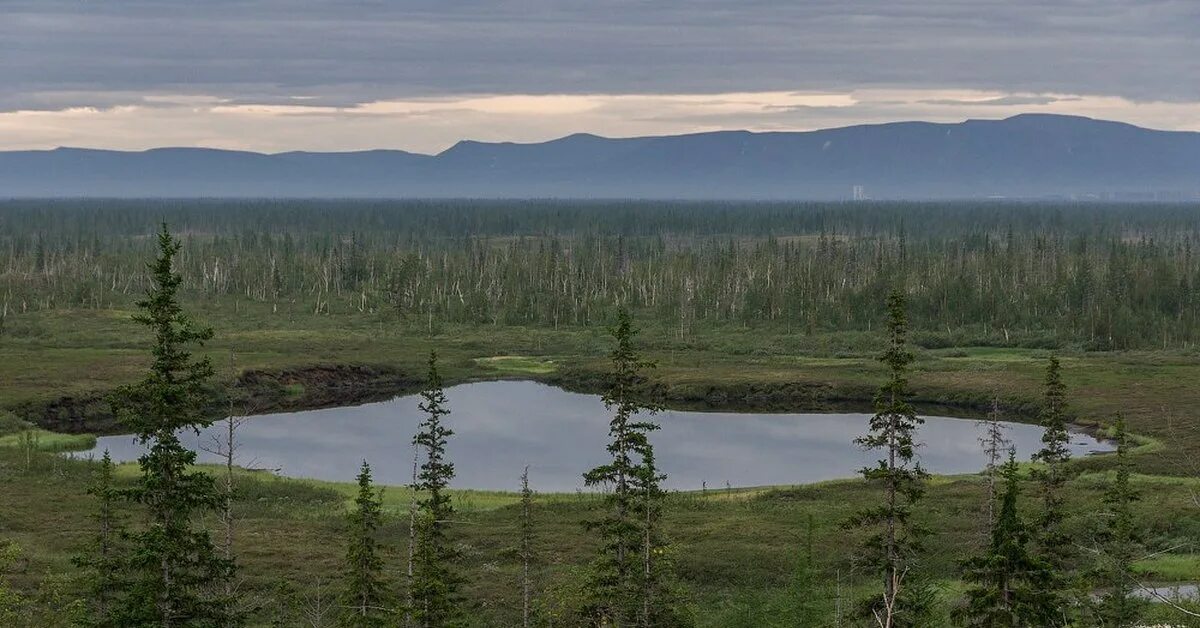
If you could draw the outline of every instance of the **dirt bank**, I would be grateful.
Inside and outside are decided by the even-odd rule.
[[[214,389],[211,413],[214,418],[226,416],[231,397],[240,414],[256,414],[347,406],[374,402],[417,391],[423,383],[423,374],[413,374],[390,366],[372,365],[316,365],[275,371],[256,370],[244,372],[235,383]],[[706,382],[650,382],[642,392],[646,398],[675,409],[777,412],[869,412],[875,389],[866,385],[802,382],[738,383]],[[114,419],[103,391],[88,395],[65,397],[43,404],[29,403],[15,409],[17,413],[44,428],[65,433],[113,434],[123,431]],[[913,401],[920,412],[970,418],[983,415],[991,406],[991,396],[942,393],[936,390],[916,390]],[[599,394],[607,387],[605,373],[567,368],[554,373],[524,377],[576,392]],[[1029,400],[1001,400],[1006,420],[1030,420],[1036,415],[1037,404]],[[447,385],[495,378],[484,372],[464,378],[448,378]]]
[[[231,399],[239,413],[253,414],[354,405],[384,400],[419,389],[422,379],[399,369],[383,366],[353,365],[317,365],[276,371],[251,370],[244,373],[231,385],[224,385],[213,390],[210,412],[214,418],[226,416]],[[45,403],[27,403],[14,408],[18,415],[46,429],[66,433],[114,434],[124,431],[115,419],[106,398],[107,391],[77,396],[67,396]]]

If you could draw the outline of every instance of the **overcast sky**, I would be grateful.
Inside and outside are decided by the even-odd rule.
[[[0,0],[0,149],[49,148],[62,145],[133,149],[161,146],[207,146],[265,151],[392,148],[435,153],[462,139],[540,141],[579,131],[614,136],[680,133],[721,129],[792,130],[914,119],[941,121],[1003,117],[1022,112],[1069,113],[1120,120],[1156,128],[1200,131],[1200,0],[536,0],[492,1],[468,0]]]

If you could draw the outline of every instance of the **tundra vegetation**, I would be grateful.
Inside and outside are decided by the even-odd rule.
[[[0,624],[16,626],[508,626],[1072,626],[1199,625],[1196,601],[1162,595],[1154,583],[1200,581],[1199,437],[1189,410],[1199,404],[1195,347],[1200,211],[1187,206],[874,204],[221,202],[12,201],[1,220],[0,390],[7,408],[0,421]],[[395,453],[414,464],[410,487],[376,487],[367,460],[353,485],[296,480],[236,468],[236,427],[255,406],[247,374],[303,370],[316,354],[333,363],[388,366],[422,387],[424,423]],[[800,486],[674,492],[662,488],[669,464],[654,458],[655,410],[672,401],[793,407],[837,398],[868,404],[873,412],[858,442],[880,458],[858,478]],[[596,491],[569,495],[536,493],[536,459],[512,461],[513,493],[484,493],[454,487],[453,382],[485,377],[531,377],[601,392],[611,416],[607,460],[580,479]],[[990,415],[981,426],[980,474],[930,477],[921,467],[921,406],[936,403]],[[62,456],[74,440],[45,429],[99,425],[136,435],[148,448],[137,465]],[[221,466],[198,466],[176,434],[230,415]],[[1046,430],[1042,449],[1029,461],[1007,455],[999,418],[1039,422]],[[1115,454],[1072,460],[1065,445],[1074,422],[1114,440]],[[78,416],[68,399],[101,399],[113,424]],[[298,380],[275,392],[300,405],[319,393]],[[231,379],[215,374],[212,361],[235,350],[239,367]]]

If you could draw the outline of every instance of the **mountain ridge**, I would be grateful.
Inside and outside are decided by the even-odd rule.
[[[912,121],[857,125],[802,132],[736,130],[621,138],[576,133],[546,141],[524,143],[463,140],[433,155],[386,148],[338,152],[290,151],[276,153],[172,146],[136,151],[66,147],[44,150],[0,152],[0,197],[104,196],[125,197],[526,197],[732,199],[844,199],[859,194],[883,199],[1012,198],[1062,197],[1161,200],[1200,200],[1200,132],[1147,129],[1126,123],[1076,116],[1030,113],[997,120],[971,119],[956,123]]]

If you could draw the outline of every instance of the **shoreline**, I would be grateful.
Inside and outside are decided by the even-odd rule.
[[[234,381],[215,388],[210,413],[215,421],[225,417],[231,400],[241,416],[359,406],[419,392],[424,379],[392,366],[359,364],[317,364],[309,366],[244,372]],[[871,412],[874,389],[857,384],[783,382],[754,384],[713,382],[649,383],[643,394],[671,410],[707,412],[806,413]],[[105,400],[110,391],[98,391],[81,395],[69,395],[43,402],[21,402],[11,409],[39,428],[65,434],[121,435],[129,433],[118,425]],[[543,374],[474,373],[464,377],[446,377],[446,386],[493,381],[531,381],[582,394],[601,394],[604,388],[604,375],[581,369],[566,369]],[[912,402],[920,414],[967,420],[983,420],[991,406],[991,399],[983,394],[949,397],[917,391]],[[1037,404],[1029,400],[1002,400],[1002,421],[1036,425]],[[1072,417],[1070,430],[1104,441],[1106,426],[1099,422]]]

